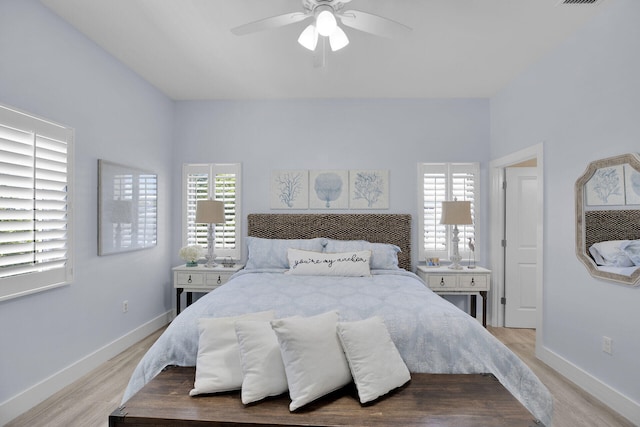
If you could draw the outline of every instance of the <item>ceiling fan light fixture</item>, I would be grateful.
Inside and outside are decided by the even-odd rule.
[[[316,16],[316,27],[319,34],[323,36],[330,36],[334,32],[337,27],[337,22],[335,17],[330,7],[323,7]]]
[[[337,26],[335,30],[329,37],[330,46],[332,51],[337,51],[343,48],[349,44],[349,40],[345,32],[341,28]]]
[[[304,47],[309,50],[314,51],[317,45],[318,39],[318,32],[313,24],[307,26],[300,35],[298,39],[298,43]]]

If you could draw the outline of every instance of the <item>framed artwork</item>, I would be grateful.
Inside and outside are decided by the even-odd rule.
[[[110,162],[100,159],[98,163],[98,256],[106,255],[149,248],[157,245],[157,201],[158,181],[157,174],[131,167]]]
[[[349,188],[348,171],[340,170],[326,170],[322,171],[310,171],[309,182],[309,207],[313,209],[347,209],[349,205]]]
[[[640,173],[629,164],[624,164],[625,188],[625,200],[627,205],[640,205]]]
[[[349,206],[353,209],[389,209],[389,170],[352,170],[349,172],[350,186]]]
[[[309,205],[309,174],[307,170],[278,170],[272,172],[270,188],[271,189],[270,200],[270,205],[271,209],[308,209]]]
[[[588,206],[625,205],[624,178],[624,173],[623,164],[611,167],[598,168],[586,184],[586,202]]]

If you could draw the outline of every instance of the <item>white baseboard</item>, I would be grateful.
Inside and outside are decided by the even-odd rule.
[[[612,409],[629,420],[634,425],[640,425],[640,403],[634,401],[591,375],[587,372],[571,363],[564,358],[542,346],[537,356],[546,364]]]
[[[0,404],[0,427],[38,404],[115,356],[169,323],[172,319],[174,314],[172,310],[157,317],[81,359],[37,384]]]

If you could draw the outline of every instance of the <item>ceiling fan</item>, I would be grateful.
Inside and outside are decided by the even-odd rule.
[[[299,44],[314,52],[320,39],[323,50],[327,39],[332,51],[336,51],[348,45],[349,40],[345,32],[338,24],[338,20],[345,26],[371,34],[391,38],[402,36],[411,32],[411,28],[393,20],[369,13],[357,10],[344,10],[344,6],[352,0],[302,0],[303,12],[293,12],[271,17],[248,23],[231,29],[232,33],[236,35],[244,35],[260,31],[268,30],[308,20],[314,21],[303,30],[298,39]]]

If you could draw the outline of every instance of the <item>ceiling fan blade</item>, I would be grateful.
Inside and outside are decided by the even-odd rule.
[[[294,13],[289,13],[262,19],[257,21],[251,22],[231,29],[232,33],[239,36],[261,31],[274,29],[280,27],[299,22],[312,17],[312,15],[299,12],[292,12]]]
[[[411,33],[412,29],[405,25],[387,18],[382,17],[369,13],[357,10],[346,10],[337,15],[344,25],[355,29],[361,31],[389,38],[395,38],[405,36]]]

